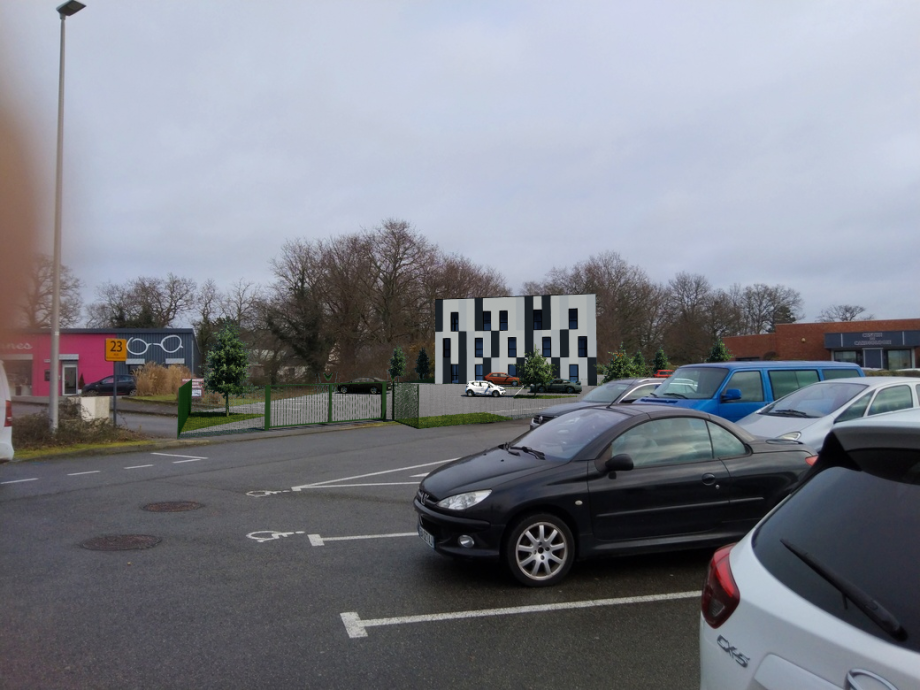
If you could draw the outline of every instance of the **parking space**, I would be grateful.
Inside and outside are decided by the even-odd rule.
[[[383,685],[457,687],[608,687],[627,677],[626,688],[692,688],[697,684],[696,637],[698,595],[708,557],[698,553],[578,563],[562,586],[539,591],[520,587],[495,564],[455,562],[432,552],[417,536],[411,501],[421,477],[446,461],[508,440],[526,428],[526,421],[476,427],[416,430],[398,426],[221,443],[194,449],[199,452],[82,458],[4,467],[0,479],[0,546],[6,555],[0,573],[4,590],[21,592],[1,629],[0,665],[11,687],[34,687],[39,673],[56,687],[126,687],[125,680],[142,673],[148,687],[379,687]],[[88,537],[121,532],[161,537],[155,548],[118,554],[93,552],[79,546]],[[142,510],[150,501],[198,501],[202,509],[159,515]],[[81,634],[95,625],[94,637]]]

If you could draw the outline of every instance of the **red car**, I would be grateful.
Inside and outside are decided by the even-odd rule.
[[[520,386],[520,380],[517,376],[512,376],[504,372],[491,372],[483,377],[485,380],[497,385],[509,385],[515,387]]]

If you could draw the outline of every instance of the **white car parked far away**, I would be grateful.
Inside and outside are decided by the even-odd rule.
[[[505,389],[488,381],[469,381],[466,388],[466,396],[472,396],[476,395],[498,397],[505,393]]]

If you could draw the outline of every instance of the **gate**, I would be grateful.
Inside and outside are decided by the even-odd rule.
[[[420,428],[419,418],[420,416],[420,405],[419,401],[420,393],[420,385],[409,383],[399,383],[394,385],[393,396],[393,419],[398,422],[416,428]]]

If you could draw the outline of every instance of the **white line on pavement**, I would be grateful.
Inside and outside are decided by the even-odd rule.
[[[417,532],[411,532],[407,533],[399,533],[372,535],[349,536],[343,537],[328,537],[324,538],[317,534],[311,534],[307,535],[312,546],[324,546],[326,542],[339,541],[366,540],[371,539],[391,538],[413,536],[417,536]]]
[[[453,458],[444,460],[383,471],[348,477],[292,487],[292,491],[298,491],[309,488],[313,488],[338,482],[342,482],[390,473],[403,472],[409,470],[441,464],[457,459],[458,458]]]
[[[124,467],[123,469],[127,470],[134,469],[153,467],[155,465],[151,464],[146,464],[144,465],[134,466]]]
[[[191,458],[189,459],[173,461],[173,464],[178,464],[194,462],[206,459],[208,458]]]
[[[199,456],[194,456],[174,454],[158,453],[154,452],[150,454],[153,455],[169,457],[187,458],[196,459],[208,459],[207,457]]]
[[[85,472],[70,473],[66,476],[78,476],[82,475],[95,474],[101,472],[99,471],[83,471]]]
[[[419,482],[393,482],[391,483],[364,483],[360,484],[334,485],[325,485],[321,486],[317,485],[310,485],[299,487],[294,487],[293,490],[297,491],[309,489],[332,489],[347,488],[362,487],[385,486],[389,486],[408,485],[417,486]]]
[[[37,481],[39,478],[25,478],[27,479],[11,480],[0,482],[0,485],[20,483],[26,482]]]
[[[340,614],[349,637],[353,639],[367,637],[367,628],[374,627],[451,620],[567,610],[676,600],[700,597],[700,591],[691,591],[657,595],[653,595],[550,604],[464,611],[456,612],[362,620],[357,612],[348,612]]]

